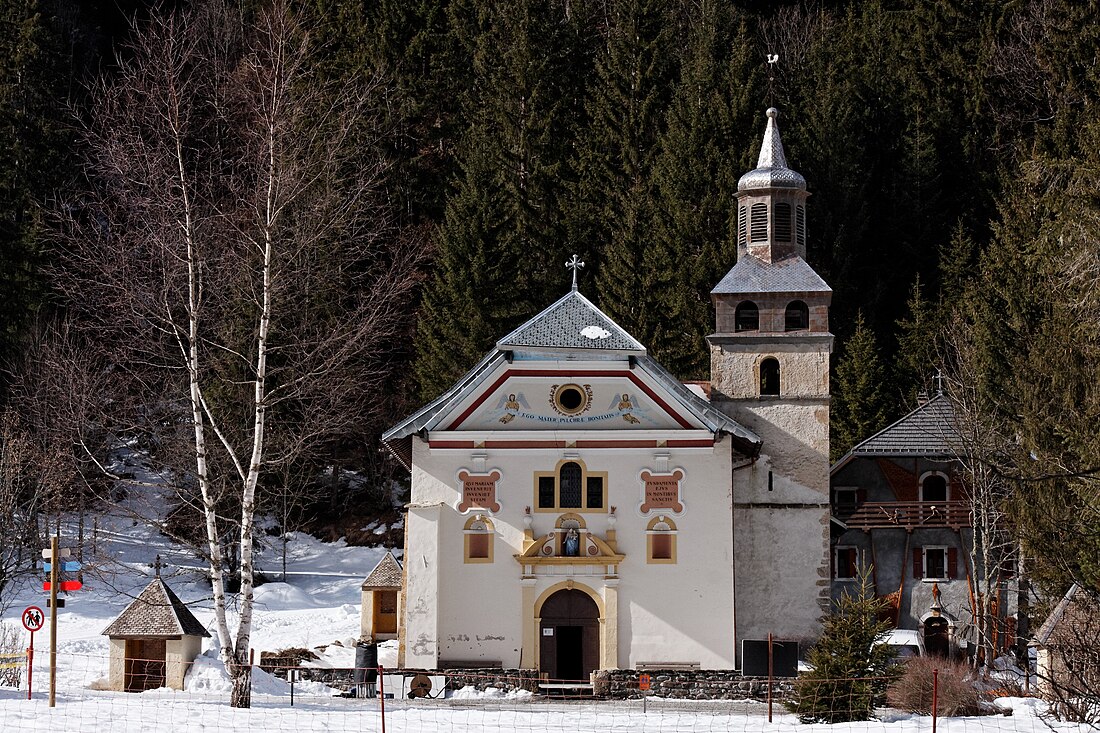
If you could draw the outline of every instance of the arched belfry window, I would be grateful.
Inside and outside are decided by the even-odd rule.
[[[754,203],[751,208],[751,240],[753,243],[762,242],[767,242],[768,236],[767,205],[764,203]]]
[[[788,304],[785,311],[785,331],[804,330],[809,328],[809,313],[807,304],[799,299]]]
[[[737,307],[735,313],[735,329],[737,332],[746,331],[755,331],[759,329],[759,311],[757,305],[751,301],[743,301]]]
[[[777,359],[770,357],[763,360],[760,364],[760,394],[763,396],[778,396],[780,393],[780,365]]]
[[[806,247],[806,230],[805,207],[799,204],[796,209],[796,230],[797,244],[801,247]]]
[[[738,244],[743,245],[747,244],[748,238],[748,214],[747,207],[741,205],[738,209]]]
[[[777,242],[791,242],[792,227],[791,206],[789,203],[781,202],[774,205],[773,217],[774,217],[773,225],[774,239]]]

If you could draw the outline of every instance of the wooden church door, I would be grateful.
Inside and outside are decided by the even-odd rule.
[[[553,594],[542,606],[540,630],[540,671],[548,674],[550,679],[578,680],[587,682],[591,672],[599,667],[599,609],[590,596],[580,590],[562,590]]]

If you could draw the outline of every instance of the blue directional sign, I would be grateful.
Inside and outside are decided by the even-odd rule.
[[[65,572],[76,572],[82,569],[82,564],[78,561],[62,561],[59,566],[60,571]],[[50,562],[46,561],[43,564],[43,571],[50,572],[52,567]]]

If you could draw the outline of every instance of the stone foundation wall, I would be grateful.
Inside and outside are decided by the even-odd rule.
[[[700,700],[767,700],[767,678],[746,677],[733,670],[648,670],[643,672],[635,670],[604,670],[594,674],[594,696],[616,699],[640,699],[644,694],[639,688],[639,674],[650,674],[651,686],[648,695],[654,697]],[[775,678],[772,684],[773,700],[785,700],[793,695],[793,680],[786,678]]]

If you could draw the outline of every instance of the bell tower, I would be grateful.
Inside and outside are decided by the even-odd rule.
[[[737,196],[737,262],[711,292],[716,314],[716,330],[708,339],[711,361],[711,400],[716,407],[758,435],[763,441],[760,459],[734,479],[735,568],[738,596],[736,603],[738,638],[766,638],[767,632],[788,634],[791,639],[817,634],[817,618],[828,609],[829,427],[829,361],[833,340],[828,321],[832,290],[806,261],[806,180],[788,166],[779,132],[776,108],[769,109],[757,167],[740,177]],[[756,628],[760,623],[788,628]],[[754,591],[747,595],[746,582]]]

